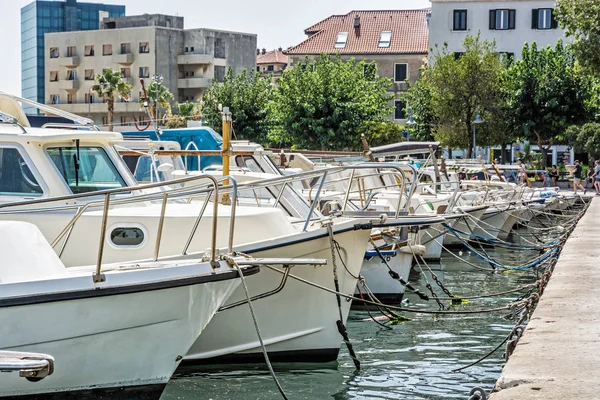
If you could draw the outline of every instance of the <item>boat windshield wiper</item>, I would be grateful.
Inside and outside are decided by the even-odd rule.
[[[75,142],[76,146],[76,152],[73,156],[73,163],[75,171],[75,181],[77,187],[79,184],[79,172],[80,164],[79,159],[80,161],[80,140],[76,138]]]

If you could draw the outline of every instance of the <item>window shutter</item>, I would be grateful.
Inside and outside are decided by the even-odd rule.
[[[491,30],[495,30],[496,26],[496,10],[490,10],[489,13],[489,29]]]
[[[532,9],[532,29],[537,29],[538,27],[538,9]]]
[[[558,23],[555,17],[554,9],[552,9],[551,12],[551,28],[554,29],[558,28]]]
[[[516,11],[515,9],[511,9],[510,11],[509,9],[509,16],[508,29],[515,29]]]

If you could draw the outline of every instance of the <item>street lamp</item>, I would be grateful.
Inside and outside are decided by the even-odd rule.
[[[412,126],[416,124],[416,122],[413,117],[412,113],[411,113],[407,122],[406,123],[407,125]],[[409,131],[407,131],[407,143],[409,140]]]
[[[484,122],[479,114],[477,114],[474,121],[473,122],[473,157],[475,160],[476,156],[476,126]]]

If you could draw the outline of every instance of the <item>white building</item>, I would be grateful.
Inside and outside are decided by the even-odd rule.
[[[482,39],[491,41],[495,39],[498,52],[520,58],[524,43],[536,42],[539,47],[554,46],[558,39],[564,38],[564,32],[557,26],[554,16],[555,0],[498,0],[494,1],[478,0],[431,0],[432,5],[429,29],[429,47],[440,46],[447,42],[449,51],[459,55],[463,50],[462,43],[467,35],[476,35],[480,31]]]

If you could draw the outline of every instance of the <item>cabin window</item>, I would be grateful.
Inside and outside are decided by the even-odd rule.
[[[124,181],[104,149],[100,147],[80,147],[79,152],[74,145],[71,147],[51,147],[46,150],[48,154],[58,171],[74,194],[84,193],[102,190],[122,188],[126,186]]]
[[[16,196],[37,197],[42,196],[43,191],[37,180],[18,149],[14,148],[0,148],[0,196]]]
[[[145,244],[146,235],[144,231],[141,227],[135,226],[120,226],[113,229],[110,233],[110,241],[112,245],[120,247],[139,247]]]

